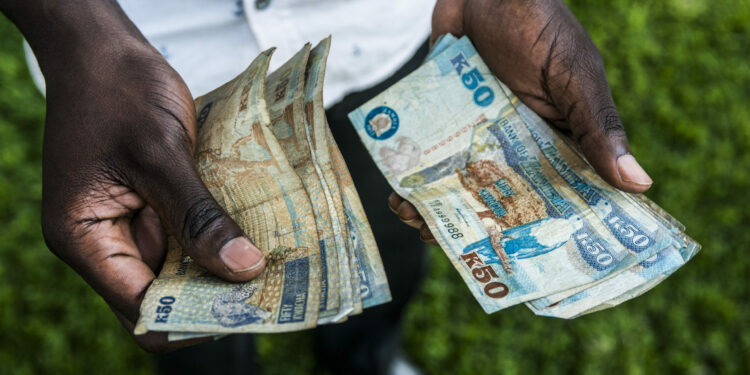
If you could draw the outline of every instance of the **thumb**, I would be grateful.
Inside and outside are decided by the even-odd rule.
[[[605,81],[604,93],[600,90],[591,90],[589,95],[581,96],[567,112],[569,116],[568,121],[574,138],[580,146],[585,156],[599,174],[603,178],[610,184],[624,191],[635,193],[640,193],[649,189],[653,181],[632,155],[624,127],[617,112]]]
[[[649,189],[653,182],[631,153],[625,130],[614,103],[601,56],[593,42],[580,24],[566,6],[560,2],[561,9],[558,14],[561,21],[560,32],[556,32],[550,40],[542,73],[545,89],[560,114],[564,114],[562,121],[570,127],[573,137],[581,147],[585,156],[602,178],[615,187],[627,192],[640,193]]]
[[[174,160],[169,166],[162,167],[160,172],[146,184],[141,193],[160,216],[162,221],[195,262],[221,278],[236,282],[246,281],[259,275],[265,267],[265,259],[263,253],[246,237],[241,229],[215,200],[201,180],[189,156],[183,160]]]

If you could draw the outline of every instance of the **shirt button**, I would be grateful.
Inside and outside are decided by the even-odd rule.
[[[263,10],[267,8],[270,4],[271,0],[256,0],[255,2],[255,6],[257,10]]]

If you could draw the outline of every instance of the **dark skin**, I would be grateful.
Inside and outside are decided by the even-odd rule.
[[[196,116],[192,96],[182,79],[140,33],[114,1],[61,1],[4,2],[0,9],[17,24],[34,50],[46,79],[47,112],[43,150],[42,228],[48,248],[79,273],[106,301],[131,334],[142,299],[166,255],[166,232],[172,234],[196,262],[223,279],[239,282],[252,279],[263,270],[265,261],[236,224],[215,201],[201,181],[193,162],[196,133]],[[201,341],[167,343],[166,334],[151,333],[133,337],[145,350],[160,352]],[[226,248],[235,250],[228,259]]]
[[[1,0],[0,10],[16,24],[33,48],[47,83],[47,116],[44,135],[42,225],[49,249],[76,270],[106,301],[131,335],[139,314],[139,306],[166,254],[166,233],[172,234],[196,262],[224,280],[238,282],[253,279],[263,270],[266,261],[212,197],[199,178],[193,162],[197,125],[192,95],[180,77],[142,35],[113,0]],[[562,128],[569,129],[599,173],[614,186],[630,192],[644,192],[652,181],[633,167],[634,160],[623,168],[617,157],[629,154],[629,147],[610,94],[600,57],[589,37],[562,2],[555,0],[462,1],[440,0],[433,13],[433,38],[446,32],[470,37],[489,66],[527,105]],[[429,243],[435,241],[412,205],[394,194],[388,204]],[[164,333],[152,333],[133,337],[147,351],[163,352],[206,340],[202,339],[168,343]]]
[[[447,32],[457,35],[468,35],[489,67],[527,106],[559,128],[569,133],[601,177],[613,186],[627,192],[643,193],[653,182],[632,156],[623,126],[613,101],[601,58],[589,36],[564,3],[559,0],[537,0],[533,1],[515,0],[496,1],[490,0],[438,0],[433,16],[432,41]],[[415,207],[394,192],[389,198],[389,207],[408,225],[417,229],[423,241],[437,245],[434,237]]]

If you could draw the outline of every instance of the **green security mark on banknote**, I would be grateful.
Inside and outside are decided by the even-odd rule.
[[[367,308],[387,302],[391,300],[391,296],[387,280],[374,236],[354,184],[342,155],[333,137],[325,116],[325,110],[323,104],[322,93],[326,61],[330,44],[330,37],[320,42],[313,50],[308,69],[308,81],[311,85],[308,89],[308,95],[312,95],[312,139],[316,145],[322,148],[327,145],[328,160],[342,198],[348,236],[348,245],[356,262],[356,276],[358,280],[358,292],[363,308]]]
[[[265,101],[265,77],[271,50],[261,54],[248,69],[234,80],[196,100],[199,117],[199,130],[196,157],[199,172],[210,192],[266,256],[266,269],[255,280],[238,284],[228,283],[210,275],[185,256],[172,238],[163,270],[146,293],[135,333],[158,331],[229,333],[240,332],[282,332],[314,327],[318,318],[321,279],[318,240],[310,203],[303,186],[270,130]]]
[[[621,247],[605,238],[588,223],[592,215],[585,207],[578,207],[563,197],[545,177],[541,161],[527,151],[534,139],[519,141],[518,130],[523,126],[519,116],[506,118],[500,115],[512,108],[467,38],[462,38],[393,87],[349,115],[363,142],[394,189],[415,204],[449,257],[485,310],[490,312],[552,292],[590,283],[626,266],[634,261]],[[593,243],[600,251],[598,255],[588,251]]]
[[[306,133],[304,115],[304,90],[306,66],[310,50],[309,42],[286,63],[268,76],[265,96],[271,120],[271,128],[289,161],[302,182],[310,198],[317,228],[321,258],[321,288],[319,324],[329,321],[331,317],[339,313],[339,270],[335,239],[328,204],[329,197],[323,187],[323,176],[318,173],[319,169],[314,164]]]

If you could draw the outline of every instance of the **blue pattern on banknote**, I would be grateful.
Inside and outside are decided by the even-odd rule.
[[[481,260],[486,264],[496,264],[500,265],[501,263],[500,259],[492,246],[491,240],[488,236],[487,238],[481,240],[473,243],[465,247],[462,254],[467,254],[475,251],[479,255]]]
[[[507,211],[503,205],[495,198],[489,190],[485,188],[482,188],[477,191],[479,195],[485,203],[492,211],[496,217],[500,218],[506,215]]]
[[[518,135],[515,130],[507,120],[502,120],[489,126],[488,130],[501,144],[508,165],[529,182],[533,189],[542,197],[551,218],[561,220],[557,226],[561,230],[567,230],[576,241],[578,249],[583,259],[593,268],[599,272],[613,267],[617,265],[616,259],[606,242],[599,237],[588,222],[582,218],[575,208],[561,196],[543,174],[541,163],[531,154]],[[558,243],[541,244],[534,231],[551,220],[548,218],[509,229],[503,232],[506,236],[502,239],[503,247],[510,258],[525,259],[549,252],[563,245],[565,241]],[[582,242],[582,237],[590,237],[586,243]]]
[[[544,202],[549,216],[559,218],[563,217],[568,217],[573,214],[570,204],[566,200],[561,197],[541,172],[542,168],[540,163],[532,156],[528,154],[526,147],[515,132],[513,128],[509,126],[507,120],[503,119],[498,123],[493,124],[488,127],[488,131],[500,142],[507,164],[528,181]]]
[[[349,243],[353,248],[353,252],[355,256],[356,263],[357,261],[360,284],[360,298],[364,300],[365,299],[371,297],[371,290],[370,279],[368,276],[371,266],[367,260],[363,252],[363,242],[361,239],[361,235],[356,225],[353,224],[351,212],[345,208],[345,215],[350,237]]]
[[[212,107],[213,102],[209,102],[201,109],[197,118],[197,124],[198,130],[199,132],[207,119],[209,114]]]
[[[601,202],[611,210],[608,215],[603,219],[604,223],[621,244],[637,253],[639,253],[649,248],[655,241],[649,236],[639,223],[634,220],[621,208],[614,202],[599,192],[596,187],[590,185],[584,181],[562,160],[556,147],[553,146],[540,144],[542,152],[561,176],[578,194],[583,200],[593,208]],[[539,142],[541,141],[535,133],[531,132],[533,137]]]
[[[590,229],[584,227],[574,233],[573,237],[576,243],[580,253],[584,260],[591,266],[600,271],[610,268],[615,265],[616,261],[611,252],[607,251],[607,244],[600,240],[597,234],[593,233]]]
[[[256,291],[258,287],[245,284],[234,287],[230,290],[220,294],[215,297],[212,303],[211,312],[212,317],[223,327],[236,327],[256,323],[261,323],[273,314],[259,307],[246,302]]]
[[[494,101],[495,95],[494,91],[487,86],[480,83],[486,80],[477,68],[471,65],[463,52],[459,52],[453,57],[449,61],[456,73],[460,76],[463,86],[473,94],[473,100],[475,104],[481,107],[487,107]],[[464,69],[468,70],[464,73]]]
[[[499,179],[493,183],[494,185],[503,196],[507,197],[515,195],[515,192],[505,178],[501,178]]]
[[[327,311],[328,307],[327,306],[328,298],[327,300],[328,284],[328,274],[326,258],[326,251],[327,251],[324,240],[320,240],[319,243],[320,248],[321,270],[321,284],[320,286],[321,290],[320,305],[319,312]]]
[[[468,65],[468,60],[472,58],[477,53],[472,44],[468,40],[467,38],[463,38],[456,42],[437,55],[442,57],[434,59],[440,72],[443,76],[453,71],[460,75],[466,65]],[[442,58],[445,56],[452,56],[447,58]],[[462,64],[462,60],[467,62]]]
[[[371,110],[366,117],[363,125],[366,132],[371,138],[378,140],[385,140],[391,138],[398,130],[400,123],[398,115],[395,110],[387,106],[380,106]]]
[[[438,180],[443,177],[454,173],[458,169],[463,169],[469,161],[470,155],[468,149],[450,156],[424,169],[409,175],[401,179],[400,184],[401,187],[410,188],[418,187]]]
[[[284,265],[284,279],[278,321],[279,324],[298,322],[304,321],[305,317],[309,279],[309,257],[305,257],[287,261]]]

